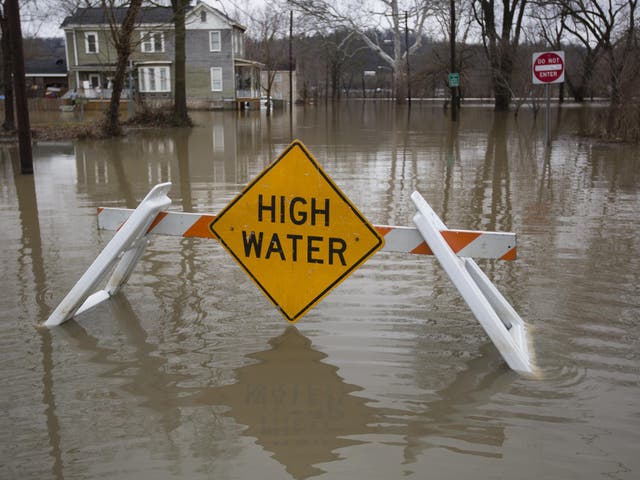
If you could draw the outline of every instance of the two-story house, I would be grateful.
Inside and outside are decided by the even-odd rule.
[[[186,15],[186,85],[187,103],[190,108],[233,108],[249,102],[260,102],[260,64],[244,58],[244,34],[246,29],[218,10],[199,1],[194,7],[190,7]],[[107,10],[100,8],[78,8],[73,15],[66,17],[61,26],[65,33],[65,47],[69,78],[69,88],[89,98],[108,98],[117,58],[111,35],[110,19],[119,26],[126,15],[126,7]],[[146,103],[159,104],[173,99],[175,74],[174,55],[175,51],[173,13],[171,7],[143,7],[139,13],[132,41],[133,48],[130,58],[129,78],[122,98],[127,99],[131,93],[139,95]]]

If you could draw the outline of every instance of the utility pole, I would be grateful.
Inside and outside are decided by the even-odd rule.
[[[450,72],[452,73],[456,72],[455,44],[456,38],[456,28],[455,5],[455,0],[450,0]],[[451,91],[452,120],[453,122],[457,121],[458,115],[458,87],[454,86],[455,87],[450,87]]]
[[[18,0],[6,0],[6,11],[11,43],[13,50],[13,78],[16,106],[19,148],[21,174],[33,174],[33,162],[31,140],[31,133],[27,100],[23,49],[21,29]]]
[[[410,72],[409,49],[409,43],[408,20],[408,13],[405,9],[405,42],[406,58],[407,80],[407,85],[408,107],[412,106],[411,105],[411,89]]]
[[[290,134],[291,140],[293,140],[293,80],[292,76],[293,70],[293,57],[292,48],[293,26],[293,11],[291,8],[290,13],[289,38],[289,112]]]

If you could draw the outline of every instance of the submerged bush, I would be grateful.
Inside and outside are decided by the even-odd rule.
[[[640,102],[636,101],[629,101],[615,106],[611,106],[596,116],[592,129],[591,134],[598,137],[606,140],[627,142],[632,143],[640,143]]]
[[[152,127],[166,127],[187,126],[191,126],[191,123],[189,119],[188,125],[185,125],[181,122],[177,120],[172,110],[143,106],[140,110],[139,110],[130,118],[123,123],[124,125],[129,126]]]
[[[34,140],[47,141],[53,141],[73,139],[96,139],[103,138],[102,131],[99,124],[63,124],[43,126],[37,126],[32,129],[32,136]]]

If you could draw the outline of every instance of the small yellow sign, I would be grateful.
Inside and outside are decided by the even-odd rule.
[[[263,292],[290,322],[295,322],[384,245],[383,239],[374,228],[327,175],[302,143],[296,140],[228,205],[219,213],[209,226],[211,231]]]

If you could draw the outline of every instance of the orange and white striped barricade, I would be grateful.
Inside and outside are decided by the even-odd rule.
[[[142,201],[136,209],[132,211],[128,220],[118,231],[46,321],[45,326],[56,326],[91,308],[114,295],[125,284],[137,262],[142,255],[148,243],[147,236],[149,228],[160,211],[166,208],[172,203],[167,195],[172,183],[163,183],[155,186]],[[101,282],[106,278],[109,273],[111,274],[104,288],[93,293]]]
[[[512,233],[460,230],[446,230],[441,233],[449,246],[458,256],[491,259],[515,260],[517,255],[516,235]],[[149,235],[165,235],[193,238],[216,239],[209,227],[216,214],[205,214],[164,211],[159,212],[149,228]],[[432,251],[416,227],[374,225],[375,229],[384,237],[385,245],[380,251],[432,255]],[[127,220],[132,213],[133,209],[113,208],[98,208],[98,228],[108,230],[118,230]]]
[[[418,192],[414,192],[412,198],[418,210],[413,220],[417,228],[398,226],[373,226],[384,238],[384,246],[380,251],[408,253],[422,255],[435,255],[509,366],[518,373],[531,374],[533,369],[524,322],[472,259],[477,258],[515,260],[517,255],[516,234],[508,233],[448,229]],[[125,283],[144,251],[150,235],[164,235],[217,240],[209,227],[216,215],[165,211],[172,202],[167,196],[171,183],[156,185],[135,210],[119,208],[98,208],[98,228],[118,232],[44,324],[48,326],[58,325],[115,294]],[[91,293],[112,269],[112,273],[104,289]]]
[[[474,315],[511,369],[522,374],[534,374],[533,365],[529,350],[526,327],[522,319],[473,260],[465,255],[457,255],[445,240],[444,234],[448,229],[419,192],[414,192],[411,197],[418,211],[413,220],[418,229],[455,286],[461,294]]]

